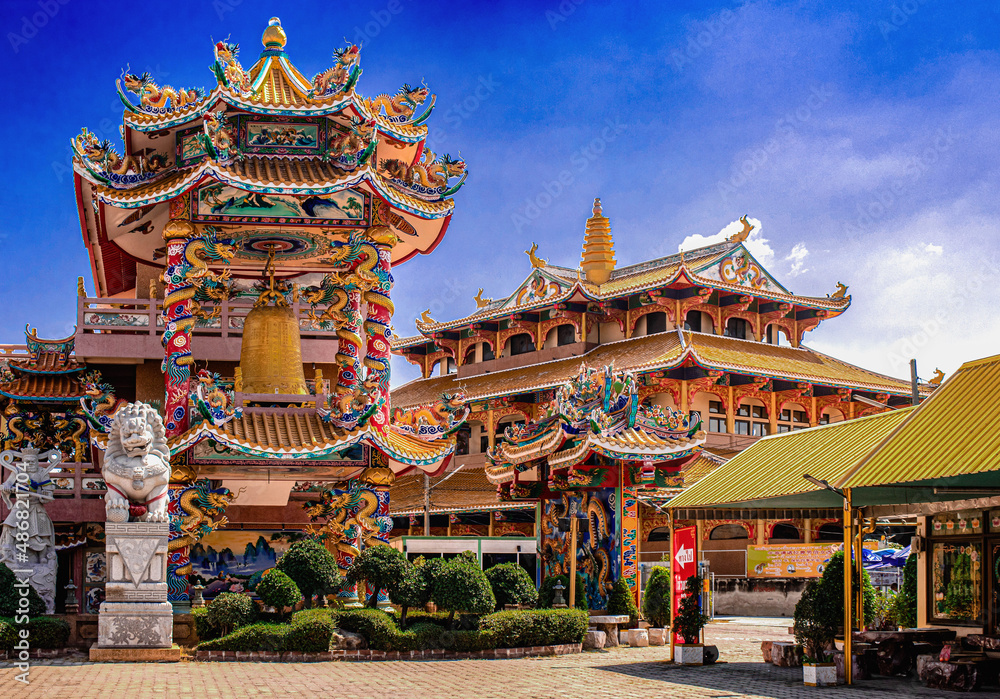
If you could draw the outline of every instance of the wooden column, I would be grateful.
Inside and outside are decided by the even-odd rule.
[[[681,401],[680,410],[685,416],[689,413],[688,398],[688,384],[687,380],[680,380],[680,397]]]
[[[804,543],[808,544],[812,543],[812,520],[808,518],[803,520],[804,538]]]
[[[817,413],[817,400],[814,395],[811,399],[810,426],[817,426],[819,423],[819,416]]]
[[[767,520],[763,519],[756,519],[756,526],[757,530],[756,535],[756,541],[757,545],[763,545],[767,543],[767,537],[766,528]]]
[[[730,434],[735,434],[735,416],[736,408],[734,398],[734,390],[731,385],[728,389],[728,400],[726,406],[726,432]]]
[[[852,570],[853,514],[850,489],[848,488],[843,491],[845,496],[843,521],[844,531],[844,660],[845,681],[847,685],[852,685],[852,667],[853,663],[852,646],[853,617],[852,612]]]
[[[777,425],[778,415],[776,395],[773,391],[770,394],[769,421],[769,434],[777,434]]]

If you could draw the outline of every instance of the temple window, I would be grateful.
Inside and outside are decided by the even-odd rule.
[[[492,347],[489,343],[483,342],[485,343],[481,343],[482,349],[482,361],[488,361],[496,359],[494,351]]]
[[[654,312],[645,316],[646,320],[646,335],[650,335],[667,331],[666,312]]]
[[[471,427],[466,424],[459,429],[456,435],[456,455],[465,455],[469,454],[469,450],[471,435]]]
[[[798,529],[790,523],[785,522],[781,522],[774,525],[770,537],[771,540],[799,540],[800,537]]]
[[[476,363],[476,347],[475,345],[470,348],[466,352],[463,364],[467,365]]]
[[[725,540],[748,539],[749,537],[746,530],[742,525],[736,524],[723,524],[715,527],[710,531],[709,540]]]
[[[765,341],[769,344],[784,346],[791,346],[787,338],[787,335],[780,326],[773,324],[769,324],[765,330]]]
[[[685,330],[689,330],[695,332],[702,332],[702,324],[701,311],[693,310],[687,313],[685,318],[684,327]]]
[[[808,419],[804,410],[782,409],[779,414],[777,430],[779,434],[809,427]]]
[[[709,401],[709,432],[726,433],[727,431],[725,413],[721,401]]]
[[[457,372],[457,367],[456,363],[454,359],[450,357],[445,357],[441,362],[441,375],[453,374]]]
[[[485,430],[480,434],[480,453],[486,453],[489,448],[489,437]]]
[[[730,318],[727,323],[725,331],[725,336],[741,339],[747,339],[748,331],[748,324],[746,320],[741,318]]]
[[[828,523],[820,526],[816,534],[815,541],[843,541],[844,535],[842,526],[836,524]]]
[[[531,352],[535,349],[533,342],[530,335],[526,333],[521,333],[511,337],[507,343],[510,349],[509,356],[514,356]]]
[[[735,434],[751,436],[766,436],[769,432],[769,426],[767,410],[761,403],[760,405],[747,401],[741,403],[737,408],[735,413],[737,417],[748,418],[743,420],[736,420],[735,425]]]
[[[576,342],[576,328],[571,324],[564,324],[566,325],[561,325],[556,328],[557,334],[557,346],[563,346],[573,344]]]
[[[668,542],[670,539],[670,532],[669,527],[658,527],[650,531],[646,541],[651,542]]]

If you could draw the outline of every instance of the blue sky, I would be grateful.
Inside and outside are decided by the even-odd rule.
[[[36,324],[43,335],[67,334],[75,322],[75,277],[91,274],[78,225],[67,143],[82,127],[115,129],[121,117],[113,82],[125,66],[157,73],[159,81],[187,87],[211,85],[212,40],[230,36],[242,46],[242,63],[252,65],[267,18],[281,16],[292,61],[308,76],[329,66],[332,50],[347,40],[363,43],[359,92],[369,96],[425,79],[438,98],[428,143],[437,152],[461,153],[471,171],[447,237],[432,255],[410,261],[395,271],[396,330],[413,334],[412,319],[427,307],[438,320],[468,314],[479,286],[491,297],[509,294],[531,269],[523,251],[537,241],[540,255],[557,264],[578,265],[585,220],[597,195],[611,220],[619,264],[635,263],[712,237],[744,213],[760,223],[752,238],[755,254],[795,294],[825,295],[840,281],[850,285],[854,303],[848,312],[806,336],[807,345],[869,368],[904,377],[912,355],[926,378],[936,366],[952,372],[961,362],[1000,351],[1000,324],[994,299],[1000,213],[1000,11],[996,2],[941,3],[933,0],[774,3],[550,2],[436,2],[272,3],[232,0],[172,2],[152,21],[134,3],[6,0],[3,5],[6,138],[0,248],[7,272],[0,276],[0,342],[21,342],[24,323]],[[397,361],[395,383],[415,375],[415,368]]]

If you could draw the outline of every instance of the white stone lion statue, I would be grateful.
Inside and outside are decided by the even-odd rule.
[[[137,402],[122,406],[116,413],[111,424],[102,472],[107,488],[105,499],[107,522],[129,522],[130,506],[137,521],[152,522],[168,522],[168,487],[171,474],[169,449],[166,441],[164,424],[158,412],[148,404]]]

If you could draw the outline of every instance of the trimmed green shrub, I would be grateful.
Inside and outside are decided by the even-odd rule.
[[[210,624],[217,628],[222,635],[227,635],[237,628],[251,624],[255,617],[255,606],[248,596],[237,593],[222,592],[208,606],[207,618]]]
[[[555,594],[554,587],[557,582],[561,583],[566,588],[563,592],[564,603],[569,604],[569,577],[564,575],[544,577],[538,592],[538,609],[548,609],[552,608]],[[589,610],[589,604],[587,599],[585,581],[584,577],[578,571],[577,575],[575,608]]]
[[[321,617],[308,618],[297,623],[291,624],[284,639],[284,650],[308,652],[324,652],[330,650],[332,639],[337,627],[333,619],[329,616],[325,618]]]
[[[810,581],[795,607],[793,626],[796,643],[803,647],[805,662],[825,662],[828,650],[833,647],[837,629],[836,617],[839,613],[842,622],[844,612],[842,604],[838,607],[832,604],[830,598],[821,596],[819,590],[822,583],[821,579]]]
[[[538,592],[535,586],[534,581],[524,568],[516,563],[505,563],[496,565],[488,569],[485,573],[494,595],[497,610],[502,610],[505,605],[520,605],[533,608],[538,602]]]
[[[12,621],[8,619],[0,619],[0,650],[12,650],[18,638],[18,632],[16,627]]]
[[[480,632],[489,639],[489,648],[502,647],[522,647],[582,642],[589,626],[589,614],[582,610],[555,610],[509,611],[498,612],[484,617],[480,620]]]
[[[415,649],[416,634],[412,632],[400,632],[393,618],[380,610],[374,609],[354,609],[338,612],[336,622],[339,628],[361,634],[366,640],[370,649],[389,651],[406,651]]]
[[[413,635],[415,645],[414,650],[424,650],[435,649],[444,647],[445,635],[448,633],[442,624],[424,622],[415,624],[405,632]]]
[[[391,599],[399,583],[403,581],[410,564],[401,552],[390,546],[382,545],[369,546],[363,550],[348,570],[347,577],[348,582],[354,584],[364,581],[376,591],[366,603],[371,608],[376,608],[378,600],[378,591],[383,589],[387,591]]]
[[[223,637],[202,642],[197,646],[197,650],[242,651],[267,651],[280,652],[286,649],[286,637],[294,627],[286,624],[274,624],[258,623],[241,627],[232,633]]]
[[[634,625],[638,621],[639,613],[636,603],[629,585],[624,577],[620,577],[615,583],[610,594],[606,609],[608,615],[628,615],[630,619],[630,625]]]
[[[407,614],[410,607],[422,608],[430,599],[430,587],[425,572],[425,565],[418,566],[410,564],[406,567],[402,578],[395,586],[394,590],[390,593],[390,597],[393,602],[401,606],[401,613],[400,624],[405,627],[408,618]]]
[[[818,604],[825,610],[839,609],[837,620],[831,622],[836,626],[843,626],[844,618],[844,555],[842,550],[832,556],[825,569],[821,578],[820,589],[817,594],[822,596]],[[863,600],[864,620],[869,620],[873,618],[875,613],[875,598],[876,592],[871,583],[869,575],[866,570],[863,574]],[[855,596],[858,591],[857,577],[854,575],[852,587]]]
[[[305,599],[306,607],[311,607],[313,596],[329,588],[338,587],[343,584],[343,579],[339,572],[335,557],[320,543],[312,539],[303,539],[292,544],[287,551],[277,562],[277,568],[286,574],[295,582]]]
[[[431,599],[441,608],[449,611],[449,624],[453,625],[455,613],[460,612],[472,614],[486,614],[494,610],[496,603],[488,580],[478,564],[461,555],[448,561],[437,569],[430,583]]]
[[[672,630],[683,638],[685,643],[698,643],[700,639],[700,632],[710,617],[702,613],[699,598],[702,592],[703,577],[699,575],[694,575],[687,578],[685,586],[684,596],[681,601],[678,609],[678,613],[672,624]]]
[[[257,594],[265,605],[276,608],[281,616],[285,607],[294,607],[302,597],[300,590],[293,580],[281,570],[272,570],[259,581],[256,590]]]
[[[14,586],[19,581],[12,570],[4,564],[0,562],[0,617],[13,619],[25,610],[19,606],[21,597],[20,588]],[[34,587],[29,584],[27,597],[28,601],[27,613],[29,617],[42,616],[46,611],[45,604]]]
[[[208,617],[208,607],[193,608],[191,612],[195,625],[195,630],[200,642],[211,640],[222,636],[221,632],[215,625],[211,623]]]
[[[896,616],[896,602],[897,594],[890,589],[883,593],[877,589],[875,595],[874,613],[872,617],[867,620],[866,627],[869,630],[880,631],[895,631],[899,625]]]
[[[670,576],[668,568],[658,566],[654,568],[643,592],[642,603],[642,611],[645,618],[653,628],[665,628],[670,626],[671,620],[670,595]]]
[[[901,589],[896,598],[895,609],[898,624],[905,628],[914,628],[917,624],[917,557],[916,553],[911,553],[903,569],[903,580]]]
[[[69,623],[64,619],[52,617],[37,617],[30,620],[28,626],[30,643],[32,648],[49,649],[58,649],[65,648],[71,632]]]

